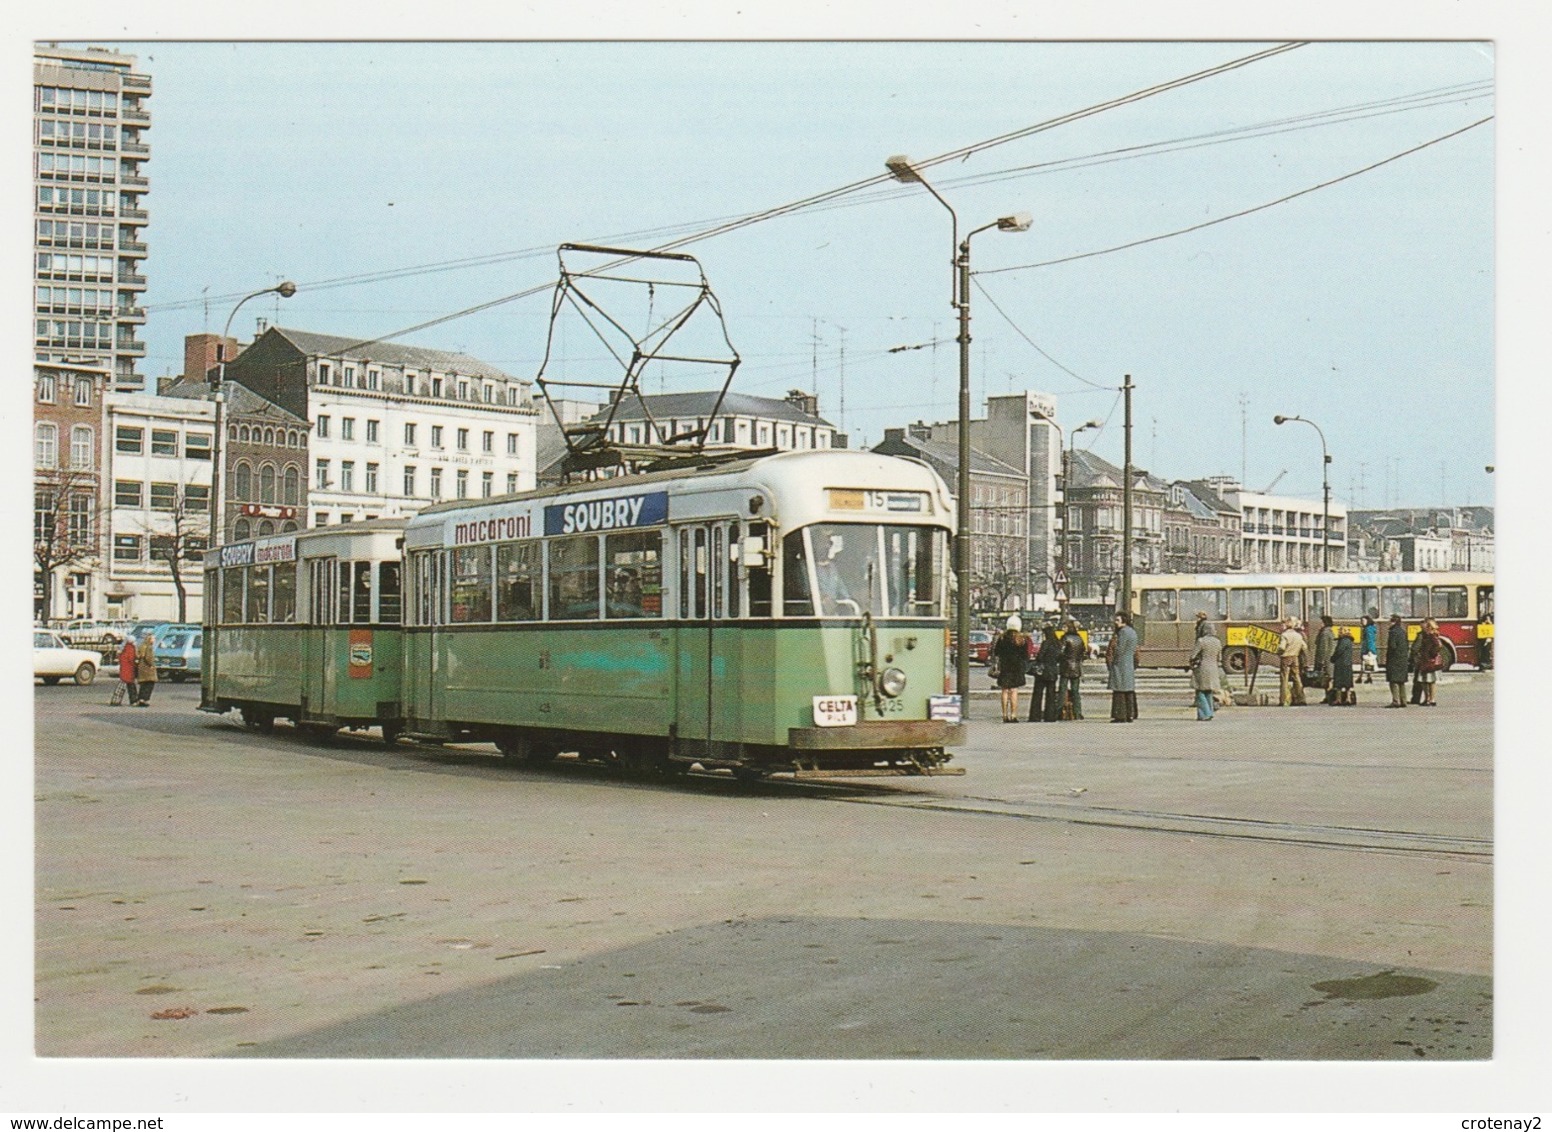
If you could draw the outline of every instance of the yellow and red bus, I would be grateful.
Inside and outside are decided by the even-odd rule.
[[[1338,632],[1346,632],[1358,641],[1361,618],[1367,614],[1377,622],[1380,659],[1382,666],[1390,615],[1400,613],[1412,638],[1430,616],[1439,624],[1447,668],[1457,663],[1479,668],[1492,665],[1494,575],[1457,572],[1386,572],[1382,573],[1190,574],[1134,576],[1130,604],[1139,638],[1138,664],[1143,667],[1185,667],[1192,649],[1198,612],[1206,612],[1224,642],[1224,663],[1230,672],[1242,672],[1258,664],[1254,628],[1279,631],[1288,617],[1318,626],[1322,615],[1331,614]]]

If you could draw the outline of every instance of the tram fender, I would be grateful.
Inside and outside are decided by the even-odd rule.
[[[876,749],[929,748],[962,745],[965,741],[965,726],[937,720],[873,722],[837,727],[789,728],[788,739],[790,748],[800,750]]]

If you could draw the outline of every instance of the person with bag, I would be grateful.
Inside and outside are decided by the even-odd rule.
[[[992,648],[991,673],[1001,692],[1003,723],[1018,722],[1018,689],[1025,685],[1028,654],[1028,639],[1022,631],[1022,621],[1018,614],[1008,617],[1004,631],[997,639]]]
[[[1377,656],[1378,627],[1373,616],[1365,615],[1362,619],[1360,650],[1362,673],[1362,682],[1372,684],[1374,675],[1378,671]]]
[[[1044,626],[1041,639],[1033,663],[1033,682],[1032,699],[1028,718],[1030,722],[1055,721],[1060,718],[1061,704],[1058,698],[1058,686],[1061,670],[1061,642],[1057,635],[1055,625],[1049,623]]]
[[[143,637],[135,659],[135,670],[138,694],[133,702],[136,706],[147,707],[156,688],[158,677],[153,635],[148,631]]]
[[[1196,637],[1190,661],[1190,666],[1198,721],[1211,721],[1214,717],[1215,700],[1221,684],[1222,676],[1220,662],[1222,645],[1209,621],[1202,619],[1197,622]]]
[[[1330,614],[1321,616],[1322,623],[1315,640],[1314,649],[1314,685],[1323,689],[1325,693],[1322,702],[1327,705],[1335,703],[1332,690],[1332,659],[1335,646],[1334,621]]]
[[[1406,707],[1405,694],[1406,679],[1409,668],[1409,644],[1406,630],[1400,614],[1392,614],[1387,636],[1387,654],[1385,660],[1386,677],[1393,701],[1386,706],[1390,708],[1402,708]]]
[[[118,665],[120,684],[113,690],[111,703],[114,707],[124,703],[127,695],[128,703],[132,705],[138,700],[138,689],[136,677],[136,649],[133,641],[126,639],[118,657]]]
[[[1437,623],[1431,618],[1424,621],[1422,630],[1419,634],[1416,664],[1417,679],[1423,690],[1422,706],[1436,706],[1435,693],[1438,672],[1444,668],[1443,650]]]

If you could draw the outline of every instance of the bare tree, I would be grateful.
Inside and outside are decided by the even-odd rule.
[[[197,559],[208,548],[211,528],[208,494],[193,501],[189,500],[189,487],[169,498],[166,508],[158,508],[153,498],[153,514],[164,517],[148,528],[150,561],[164,561],[168,566],[178,601],[178,622],[187,621],[187,587],[184,576],[185,563],[190,559]]]
[[[34,562],[41,584],[40,618],[46,622],[52,616],[53,578],[57,571],[73,566],[94,566],[100,558],[101,531],[97,504],[97,480],[94,472],[78,469],[40,470],[35,480]]]
[[[1006,607],[1008,599],[1016,594],[1022,595],[1028,581],[1026,568],[1025,545],[1022,537],[992,536],[982,535],[982,553],[978,557],[977,567],[972,573],[972,583],[981,600],[982,607],[1001,611]]]

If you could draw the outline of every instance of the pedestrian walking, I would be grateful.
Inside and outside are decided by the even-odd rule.
[[[1323,703],[1329,705],[1334,703],[1332,691],[1332,656],[1335,646],[1334,621],[1330,615],[1322,615],[1320,628],[1315,638],[1314,658],[1315,683],[1324,690]]]
[[[1220,662],[1222,643],[1217,636],[1211,623],[1204,618],[1197,621],[1195,642],[1190,660],[1193,687],[1198,721],[1211,721],[1214,717],[1215,699],[1221,685],[1222,677]]]
[[[1025,687],[1029,640],[1022,630],[1020,615],[1014,614],[1007,619],[1005,630],[995,641],[992,651],[993,675],[1001,692],[1002,718],[1003,723],[1018,722],[1018,688]]]
[[[136,655],[136,679],[138,687],[138,694],[134,702],[136,706],[147,707],[156,687],[158,678],[153,635],[148,631],[143,637]]]
[[[1331,677],[1330,702],[1337,706],[1352,706],[1356,704],[1354,685],[1353,662],[1354,640],[1346,629],[1336,635],[1331,662],[1332,672]]]
[[[1058,686],[1061,670],[1061,643],[1054,624],[1049,623],[1044,626],[1033,665],[1032,684],[1032,697],[1028,718],[1029,722],[1054,721],[1060,719],[1061,705],[1058,696]]]
[[[1423,690],[1422,706],[1436,706],[1435,693],[1438,672],[1444,668],[1444,655],[1437,622],[1430,618],[1425,620],[1418,636],[1418,646],[1416,664],[1417,677]]]
[[[1378,628],[1374,618],[1366,614],[1361,620],[1360,651],[1360,660],[1363,683],[1372,684],[1374,675],[1378,671],[1377,658],[1377,650]]]
[[[1402,708],[1406,706],[1405,697],[1406,678],[1409,668],[1409,645],[1407,633],[1400,614],[1391,614],[1387,637],[1387,654],[1385,659],[1386,677],[1393,701],[1387,706],[1391,708]]]
[[[1062,717],[1074,720],[1083,720],[1081,693],[1083,662],[1087,649],[1076,620],[1069,619],[1061,641],[1061,664],[1058,693]]]
[[[116,706],[125,702],[126,698],[129,704],[133,705],[138,700],[138,690],[136,676],[136,650],[133,640],[126,639],[118,657],[118,670],[120,683],[112,695],[112,703]]]
[[[1115,615],[1113,621],[1113,633],[1106,652],[1108,671],[1108,685],[1112,693],[1111,722],[1131,722],[1137,718],[1135,658],[1138,644],[1138,636],[1131,624],[1131,614],[1123,610]]]
[[[1304,659],[1308,652],[1308,645],[1296,619],[1290,617],[1285,623],[1279,655],[1280,699],[1281,706],[1306,706],[1302,675]]]

